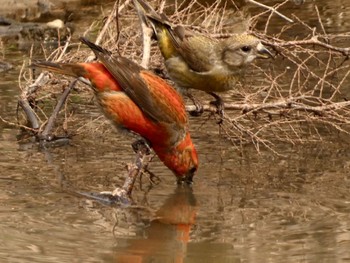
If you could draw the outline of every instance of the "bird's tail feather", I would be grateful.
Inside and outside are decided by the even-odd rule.
[[[146,1],[142,0],[133,0],[134,4],[141,19],[145,23],[151,28],[152,28],[154,33],[156,37],[161,51],[163,55],[166,59],[171,57],[175,55],[179,46],[178,39],[182,39],[180,35],[178,35],[178,30],[174,30],[173,26],[167,17],[163,14],[158,14]]]
[[[78,64],[62,63],[55,63],[47,61],[36,61],[31,64],[30,67],[44,69],[49,71],[52,72],[60,74],[67,75],[75,77],[83,77],[87,74],[85,70],[82,66]]]
[[[133,0],[135,6],[140,16],[143,21],[154,29],[155,33],[157,33],[157,25],[158,27],[159,28],[171,28],[172,26],[170,22],[166,16],[162,13],[163,14],[158,14],[148,3],[142,0]]]
[[[109,51],[103,48],[102,47],[97,45],[90,41],[86,38],[84,37],[80,37],[79,40],[90,48],[98,58],[98,54],[101,53],[108,55],[112,55],[113,54]]]

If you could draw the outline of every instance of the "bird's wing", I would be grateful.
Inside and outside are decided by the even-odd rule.
[[[172,42],[175,48],[189,67],[192,70],[196,72],[203,72],[210,71],[215,64],[217,59],[216,56],[216,51],[220,50],[214,50],[218,47],[217,40],[198,33],[191,32],[186,30],[183,27],[179,26],[172,30],[169,29],[170,34],[172,37]]]
[[[187,30],[181,26],[173,26],[169,19],[163,14],[158,14],[145,0],[133,0],[142,20],[150,23],[158,39],[158,43],[165,59],[168,59],[175,56],[181,56],[182,58],[191,70],[199,72],[205,71],[209,71],[214,63],[213,58],[215,57],[215,53],[213,52],[215,44],[217,40]]]
[[[151,71],[141,70],[140,74],[142,78],[147,84],[148,89],[150,96],[157,106],[158,110],[162,114],[166,114],[171,122],[179,125],[183,127],[187,125],[187,115],[182,97],[179,93],[164,80],[150,72]]]
[[[175,90],[162,79],[151,73],[149,73],[140,66],[128,59],[120,56],[112,56],[110,52],[81,37],[81,41],[90,47],[98,58],[118,82],[123,90],[142,111],[153,120],[157,122],[172,123],[181,121],[184,126],[187,121],[186,114],[182,100]],[[173,108],[175,106],[180,112],[179,117]],[[167,97],[171,93],[172,98]]]

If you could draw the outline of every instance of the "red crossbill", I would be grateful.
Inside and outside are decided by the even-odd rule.
[[[121,56],[112,56],[110,52],[85,39],[81,41],[90,47],[101,62],[85,63],[66,63],[36,62],[31,65],[58,73],[78,77],[84,77],[90,81],[98,102],[104,114],[117,128],[134,132],[147,140],[162,162],[175,173],[179,181],[185,181],[190,182],[198,166],[198,160],[197,153],[190,136],[188,129],[188,119],[182,97],[166,81],[128,59]]]

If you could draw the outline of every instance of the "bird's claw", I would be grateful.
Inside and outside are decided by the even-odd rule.
[[[208,93],[213,96],[215,99],[215,101],[211,101],[210,104],[216,107],[216,113],[218,114],[220,118],[217,124],[221,124],[223,123],[224,113],[224,103],[221,97],[216,94],[212,92]]]
[[[203,114],[204,110],[204,108],[201,102],[197,99],[190,93],[187,94],[187,95],[191,101],[192,101],[196,108],[195,110],[189,112],[190,115],[196,117],[201,116]]]
[[[204,108],[202,104],[197,101],[195,102],[194,100],[193,102],[196,108],[195,110],[189,112],[190,115],[194,117],[197,117],[202,115],[204,111]]]
[[[132,147],[135,153],[137,153],[139,151],[144,151],[145,154],[148,155],[151,153],[151,149],[149,143],[144,139],[141,139],[137,140],[132,143]]]

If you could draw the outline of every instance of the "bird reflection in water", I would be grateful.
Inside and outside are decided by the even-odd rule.
[[[195,223],[196,210],[197,210],[196,200],[191,187],[187,185],[181,185],[176,188],[175,192],[168,197],[164,203],[156,213],[156,217],[145,230],[145,239],[129,240],[128,244],[123,251],[119,250],[115,256],[115,262],[122,263],[147,263],[145,262],[180,263],[186,258],[187,246],[190,240],[190,232],[192,227]]]

